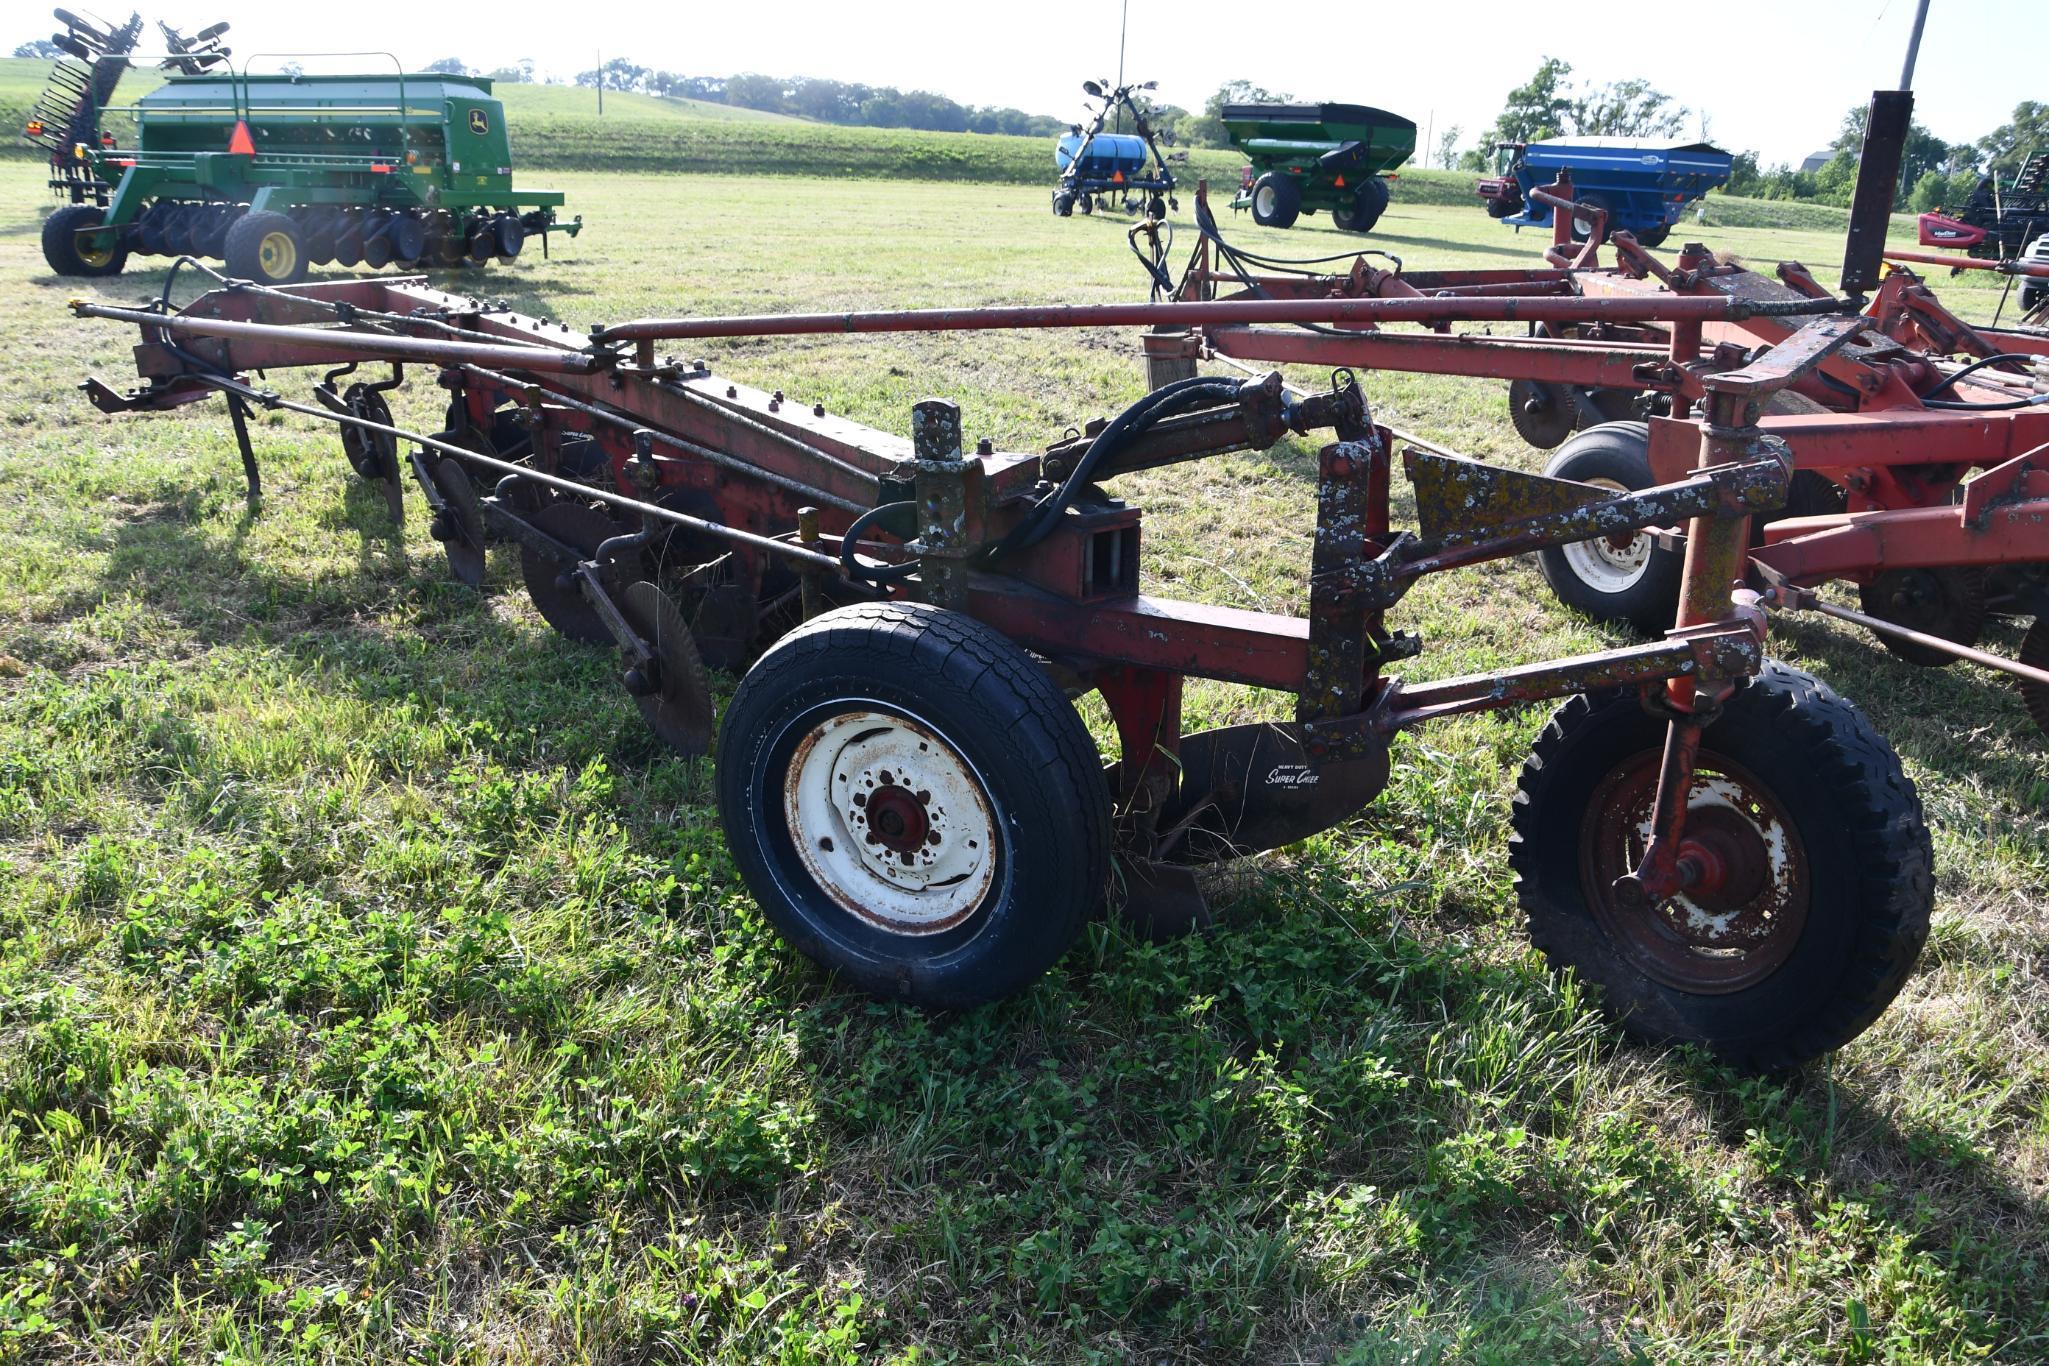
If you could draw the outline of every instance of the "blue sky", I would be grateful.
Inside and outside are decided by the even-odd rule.
[[[1576,77],[1598,82],[1641,76],[1708,118],[1709,136],[1723,146],[1793,163],[1831,140],[1845,110],[1897,82],[1914,0],[1713,0],[1712,4],[1591,4],[1578,9],[1543,0],[1321,0],[1179,0],[1131,0],[1126,74],[1160,82],[1160,98],[1194,108],[1224,79],[1243,78],[1305,98],[1378,104],[1475,142],[1506,94],[1550,54],[1573,63]],[[750,70],[929,88],[964,102],[1014,105],[1032,112],[1076,116],[1081,79],[1116,73],[1120,0],[1063,5],[915,0],[861,4],[782,0],[729,4],[492,0],[487,5],[354,0],[342,5],[179,1],[158,12],[191,28],[228,18],[240,51],[389,47],[413,65],[451,54],[488,67],[526,58],[564,75],[594,65],[596,52],[697,75]],[[1918,118],[1946,141],[1974,139],[2005,120],[2021,99],[2049,100],[2040,72],[2049,41],[2049,0],[1933,0],[1916,81]],[[47,5],[0,0],[10,45],[49,27]]]

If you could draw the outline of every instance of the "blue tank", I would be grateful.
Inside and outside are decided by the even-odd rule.
[[[1083,178],[1106,179],[1120,171],[1128,180],[1144,171],[1148,154],[1144,138],[1127,134],[1100,133],[1091,138],[1076,170]],[[1082,150],[1084,135],[1070,133],[1057,140],[1055,167],[1064,173]]]

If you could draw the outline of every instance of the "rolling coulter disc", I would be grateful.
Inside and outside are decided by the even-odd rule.
[[[563,636],[588,643],[611,644],[613,638],[576,583],[565,578],[575,566],[523,545],[521,554],[522,574],[531,600],[544,619]],[[620,533],[620,527],[608,516],[594,507],[575,501],[560,501],[544,507],[530,519],[531,526],[577,550],[584,559],[593,556],[601,543]]]
[[[714,710],[705,670],[693,639],[674,600],[651,582],[639,581],[629,585],[617,601],[622,616],[653,649],[656,658],[648,670],[629,669],[625,683],[650,726],[665,743],[688,757],[708,753],[714,730]]]
[[[2042,669],[2049,669],[2049,615],[2035,618],[2024,638],[2018,654],[2020,662]],[[2016,681],[2024,703],[2037,728],[2049,738],[2049,685],[2023,679]]]
[[[1982,635],[1987,616],[1984,572],[1967,566],[1887,570],[1859,588],[1860,604],[1866,614],[1968,646],[1976,643]],[[1879,636],[1888,649],[1905,661],[1923,667],[1944,667],[1957,662],[1954,655],[1889,636]]]
[[[346,268],[353,268],[363,259],[363,220],[359,214],[346,213],[335,240],[335,263]]]
[[[1565,386],[1518,379],[1509,385],[1509,415],[1518,434],[1531,446],[1547,450],[1556,448],[1572,433],[1579,417],[1579,405],[1574,394]]]
[[[486,542],[480,504],[473,484],[457,458],[443,457],[432,466],[432,479],[445,504],[431,529],[435,539],[441,543],[454,578],[468,586],[481,587],[486,575]]]
[[[366,480],[381,481],[395,477],[397,472],[397,441],[389,433],[373,431],[343,423],[341,427],[341,441],[345,456],[358,476]],[[365,420],[388,426],[393,422],[391,412],[381,393],[358,383],[350,387],[343,395],[343,402],[354,415]]]

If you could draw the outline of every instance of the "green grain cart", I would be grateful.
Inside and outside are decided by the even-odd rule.
[[[1367,232],[1376,224],[1391,196],[1385,176],[1414,154],[1417,129],[1412,121],[1380,109],[1348,104],[1235,104],[1222,107],[1221,117],[1231,141],[1248,159],[1240,194],[1232,202],[1233,209],[1248,208],[1259,225],[1280,228],[1293,226],[1300,214],[1328,210],[1340,230]]]
[[[533,237],[580,231],[581,219],[557,222],[560,191],[515,190],[504,108],[485,79],[432,74],[352,75],[254,75],[228,70],[172,77],[133,106],[137,146],[125,148],[79,142],[70,151],[104,187],[102,203],[68,204],[46,220],[41,242],[47,262],[61,276],[117,275],[130,254],[224,258],[228,275],[273,285],[299,280],[310,266],[445,268],[512,260]]]

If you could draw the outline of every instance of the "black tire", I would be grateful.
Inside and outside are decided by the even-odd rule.
[[[1859,587],[1860,606],[1866,614],[1967,646],[1975,645],[1981,638],[1988,618],[1985,572],[1975,567],[1955,566],[1885,571]],[[1907,663],[1926,668],[1946,667],[1958,663],[1958,657],[1935,648],[1875,632],[1890,652]]]
[[[2019,661],[2038,669],[2049,670],[2049,615],[2035,618],[2024,637],[2018,655]],[[2016,684],[2029,715],[2045,738],[2049,738],[2049,686],[2032,680],[2016,678]]]
[[[1510,862],[1532,940],[1555,971],[1571,970],[1602,989],[1604,1009],[1631,1034],[1657,1044],[1698,1044],[1741,1070],[1772,1071],[1793,1067],[1849,1042],[1870,1025],[1898,993],[1926,940],[1933,894],[1932,848],[1920,801],[1892,749],[1859,710],[1808,674],[1768,660],[1762,673],[1740,686],[1705,733],[1689,828],[1713,837],[1712,810],[1725,828],[1771,830],[1777,854],[1764,853],[1765,879],[1750,900],[1625,911],[1604,888],[1618,853],[1641,852],[1641,835],[1623,834],[1644,819],[1642,790],[1654,787],[1666,724],[1646,714],[1633,691],[1574,697],[1562,706],[1540,736],[1522,772],[1513,806]],[[1703,917],[1722,918],[1719,937],[1701,944]]]
[[[1519,195],[1510,199],[1489,198],[1485,204],[1486,210],[1490,217],[1497,219],[1505,219],[1519,212],[1524,206],[1524,200]]]
[[[297,223],[283,214],[265,211],[245,213],[228,232],[225,251],[226,273],[233,278],[248,280],[267,286],[287,285],[304,278],[308,262],[304,241]]]
[[[1614,228],[1613,208],[1605,197],[1596,193],[1586,193],[1575,196],[1576,204],[1585,208],[1606,210],[1609,214],[1601,240],[1606,241],[1606,231]],[[1574,212],[1571,224],[1571,237],[1576,242],[1585,242],[1591,231],[1591,219],[1581,219],[1580,213]]]
[[[78,231],[98,226],[105,220],[104,210],[96,205],[73,204],[58,208],[42,225],[41,246],[47,263],[57,275],[71,277],[96,278],[118,275],[124,267],[128,252],[125,243],[97,251],[81,250],[77,237]]]
[[[1334,210],[1333,219],[1341,229],[1362,233],[1370,232],[1377,224],[1389,203],[1391,195],[1386,181],[1376,176],[1367,179],[1357,189],[1351,210],[1346,221],[1339,221]]]
[[[1671,230],[1671,224],[1659,224],[1633,234],[1639,245],[1646,248],[1655,248],[1661,246],[1667,239]]]
[[[1283,229],[1293,226],[1301,212],[1302,191],[1300,185],[1290,177],[1277,172],[1267,172],[1254,181],[1251,192],[1251,207],[1254,221],[1261,226]]]
[[[748,888],[790,945],[862,990],[934,1008],[964,1008],[1006,997],[1029,986],[1058,960],[1100,900],[1108,875],[1111,808],[1097,749],[1068,700],[1028,654],[989,627],[956,613],[921,604],[872,602],[827,612],[782,638],[744,678],[724,715],[717,752],[716,798],[726,838]],[[891,859],[912,860],[880,834],[888,816],[891,838],[910,838],[922,860],[949,859],[960,874],[905,893]],[[816,800],[838,781],[873,800]],[[926,842],[904,830],[904,807],[913,821],[932,820]],[[898,781],[923,786],[913,807]],[[792,836],[792,805],[810,825]],[[972,837],[992,832],[993,857]],[[952,808],[926,799],[955,793]],[[858,844],[852,836],[877,811]],[[891,753],[918,767],[906,772]]]
[[[1676,616],[1683,559],[1682,551],[1661,545],[1647,533],[1639,533],[1622,546],[1615,537],[1539,551],[1540,571],[1558,599],[1565,605],[1598,621],[1626,623],[1643,634],[1658,634],[1670,628]],[[1627,492],[1652,487],[1656,483],[1648,458],[1649,426],[1642,422],[1616,422],[1593,427],[1573,437],[1546,466],[1545,474]]]
[[[1146,203],[1145,208],[1146,216],[1155,221],[1164,221],[1168,214],[1168,206],[1164,197],[1155,194]]]
[[[1056,191],[1053,196],[1052,205],[1053,211],[1056,216],[1065,217],[1071,217],[1076,201],[1075,196],[1070,193]]]
[[[1089,216],[1093,214],[1095,207],[1095,201],[1093,195],[1083,194],[1078,201],[1078,206],[1083,216]]]

